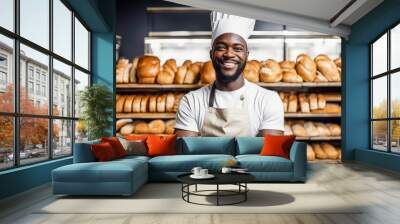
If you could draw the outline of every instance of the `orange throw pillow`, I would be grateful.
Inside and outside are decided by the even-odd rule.
[[[91,145],[91,149],[97,161],[103,162],[104,161],[109,161],[117,158],[117,157],[113,148],[111,144],[107,142],[103,142],[98,144],[93,144]]]
[[[175,155],[176,153],[176,149],[175,144],[177,137],[176,135],[160,136],[155,135],[152,135],[148,136],[146,141],[148,149],[148,156],[155,157],[153,156],[170,155]]]
[[[123,146],[120,142],[118,138],[116,137],[103,137],[101,140],[101,142],[106,142],[110,143],[112,147],[114,150],[115,154],[117,157],[118,158],[125,157],[126,155],[126,151]]]
[[[124,137],[126,140],[135,141],[140,141],[138,140],[142,141],[146,141],[146,138],[149,136],[143,135],[132,135],[128,136],[124,136]]]
[[[295,140],[295,135],[279,136],[269,135],[265,135],[264,138],[264,142],[263,147],[260,153],[260,155],[265,156],[278,156],[283,157],[289,159],[290,151],[290,149],[292,145]]]

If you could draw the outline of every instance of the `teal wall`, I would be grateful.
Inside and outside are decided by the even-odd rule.
[[[115,23],[116,19],[115,4],[116,0],[66,0],[71,6],[80,16],[88,26],[92,32],[92,36],[91,40],[92,46],[92,63],[91,67],[92,73],[92,83],[102,83],[108,86],[112,92],[115,100],[114,73],[114,60],[115,56],[114,49]],[[62,166],[72,163],[72,157],[49,161],[42,163],[26,166],[10,170],[0,172],[0,199],[22,192],[47,183],[51,181],[51,171],[56,168]],[[110,133],[114,133],[113,129],[114,125],[109,128]],[[112,119],[116,119],[114,114]]]
[[[393,170],[399,170],[400,165],[400,157],[395,155],[369,150],[370,135],[369,108],[370,103],[369,94],[369,43],[372,41],[394,24],[400,22],[400,0],[386,0],[351,27],[352,31],[348,40],[343,42],[342,53],[344,70],[343,91],[343,135],[342,146],[344,155],[343,160],[355,160]]]

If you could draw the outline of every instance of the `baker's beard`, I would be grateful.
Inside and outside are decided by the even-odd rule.
[[[232,82],[238,79],[242,73],[245,67],[246,62],[239,62],[238,67],[236,71],[233,75],[225,75],[222,71],[221,67],[219,63],[214,63],[213,62],[216,73],[216,77],[217,81],[226,84]]]

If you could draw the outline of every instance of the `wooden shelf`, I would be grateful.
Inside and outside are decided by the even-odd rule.
[[[341,115],[339,114],[333,114],[335,113],[329,114],[325,113],[285,113],[285,118],[308,118],[319,117],[317,118],[324,117],[341,117]]]
[[[315,141],[326,141],[341,140],[341,136],[317,136],[313,137],[296,137],[296,140],[300,140]]]
[[[200,88],[206,85],[201,84],[172,84],[168,85],[154,84],[145,84],[132,83],[128,84],[117,84],[116,86],[118,91],[121,92],[142,91],[146,91],[153,92],[151,91],[170,90],[182,91],[187,90],[192,90]],[[287,83],[283,82],[271,83],[265,83],[259,82],[258,85],[262,87],[275,88],[302,88],[304,87],[309,88],[332,87],[341,87],[341,82],[336,82],[316,83],[312,82],[298,83]]]
[[[318,159],[311,161],[307,161],[308,163],[315,164],[323,163],[336,164],[341,164],[342,162],[342,161],[338,159],[336,160],[331,160],[327,159],[325,160]]]

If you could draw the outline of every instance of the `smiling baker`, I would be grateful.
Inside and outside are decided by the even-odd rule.
[[[191,92],[182,97],[176,117],[175,133],[180,136],[262,136],[266,134],[277,135],[283,135],[284,127],[284,114],[282,102],[278,94],[274,91],[268,90],[261,87],[244,79],[243,75],[243,71],[247,61],[249,53],[247,43],[247,39],[254,28],[255,20],[226,14],[218,12],[211,12],[212,38],[212,48],[210,52],[210,56],[216,73],[216,80],[213,84]]]

